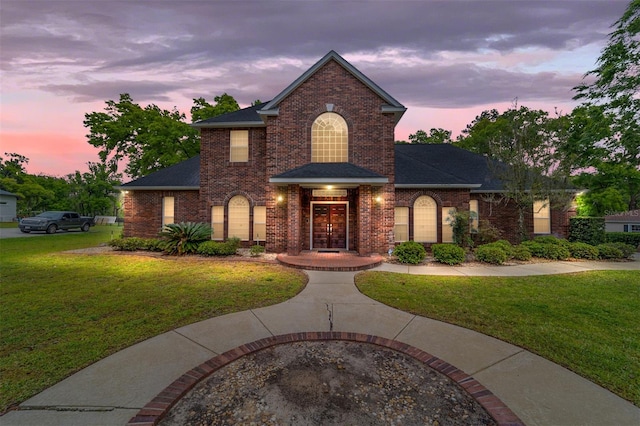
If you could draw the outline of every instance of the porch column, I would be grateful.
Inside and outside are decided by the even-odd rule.
[[[358,230],[357,234],[358,242],[358,251],[359,255],[364,256],[371,254],[372,240],[371,216],[372,200],[372,189],[370,185],[362,185],[359,187],[358,208]]]
[[[299,255],[301,244],[300,236],[301,220],[301,208],[300,185],[288,185],[287,194],[287,216],[288,221],[287,244],[287,254],[292,256]]]

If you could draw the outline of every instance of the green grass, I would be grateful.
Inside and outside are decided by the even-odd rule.
[[[89,255],[61,253],[62,251],[96,246],[109,240],[113,231],[119,234],[121,227],[97,226],[87,233],[70,233],[0,240],[0,414],[9,406],[21,402],[78,370],[127,346],[177,327],[215,316],[278,303],[294,296],[304,287],[307,278],[301,273],[270,264],[224,261],[191,257],[159,257],[116,254]]]
[[[366,272],[356,276],[356,284],[363,293],[376,300],[404,311],[458,325],[484,333],[527,349],[564,366],[640,406],[640,271],[598,271],[564,275],[521,277],[456,277],[420,276],[379,272]]]

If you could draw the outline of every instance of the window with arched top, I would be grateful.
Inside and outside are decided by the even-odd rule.
[[[415,201],[413,206],[414,220],[414,241],[421,242],[437,242],[437,205],[434,199],[428,196],[420,196]]]
[[[249,240],[249,227],[250,207],[248,199],[240,195],[236,195],[229,200],[228,205],[228,237],[236,237],[244,241]]]
[[[333,162],[348,162],[348,127],[346,121],[339,114],[332,112],[326,112],[317,117],[312,126],[311,135],[312,162],[320,163]]]

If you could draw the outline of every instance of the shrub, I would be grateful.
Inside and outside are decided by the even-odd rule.
[[[512,258],[514,253],[514,248],[512,244],[509,241],[502,239],[489,244],[487,245],[499,247],[500,248],[504,251],[507,256],[507,258]]]
[[[574,242],[570,244],[569,249],[572,257],[579,259],[598,259],[599,255],[598,249],[592,245],[586,243],[580,242]]]
[[[127,251],[147,250],[150,251],[162,251],[161,245],[161,241],[157,239],[149,238],[129,237],[127,238],[119,238],[111,240],[108,244],[116,250]]]
[[[196,252],[200,243],[210,240],[212,231],[211,226],[205,223],[185,222],[171,224],[165,225],[160,234],[164,241],[163,246],[164,251],[169,254],[182,255]]]
[[[607,245],[614,247],[618,249],[622,252],[623,258],[628,258],[633,254],[636,252],[636,248],[634,246],[620,242],[614,242],[612,243],[604,243]]]
[[[396,246],[394,252],[395,255],[401,263],[418,264],[423,261],[426,256],[426,251],[423,245],[414,241],[406,241]]]
[[[447,264],[451,265],[455,265],[464,262],[465,258],[465,252],[463,248],[458,246],[454,244],[433,244],[431,247],[434,257],[438,262]]]
[[[237,250],[234,243],[228,241],[224,242],[216,241],[205,241],[198,246],[197,253],[204,256],[226,256],[235,255]]]
[[[542,235],[544,236],[539,236],[535,237],[533,241],[543,244],[550,244],[559,245],[569,249],[570,243],[568,240],[558,238],[554,236],[550,235]]]
[[[232,248],[233,248],[234,252],[240,247],[241,242],[240,238],[234,236],[227,239],[225,242],[227,244]]]
[[[260,245],[253,245],[250,249],[250,255],[254,257],[259,256],[260,254],[265,252],[265,247]]]
[[[599,255],[601,259],[620,259],[624,258],[623,252],[618,248],[612,245],[612,243],[604,243],[606,244],[601,244],[597,246],[598,252],[599,250]]]
[[[637,248],[640,247],[640,233],[636,232],[610,232],[606,234],[606,242],[610,243],[619,242],[627,244]]]
[[[502,232],[495,226],[486,220],[480,220],[478,224],[478,228],[477,232],[473,233],[472,236],[474,243],[478,245],[483,244],[494,242],[500,239]]]
[[[531,252],[527,247],[522,245],[518,245],[513,248],[513,255],[512,257],[516,260],[523,261],[527,261],[531,260],[532,256]]]
[[[533,256],[543,258],[554,260],[565,260],[572,256],[569,250],[565,245],[569,243],[563,243],[564,240],[560,240],[554,237],[539,237],[531,241],[525,241],[521,244],[528,248]]]
[[[583,242],[595,246],[604,243],[606,240],[605,227],[605,220],[601,217],[574,217],[569,219],[569,242]]]
[[[473,245],[473,241],[471,237],[470,229],[471,217],[471,213],[467,211],[457,211],[454,215],[451,225],[453,233],[453,243],[461,247],[470,247]]]
[[[504,250],[498,246],[489,244],[485,244],[478,247],[475,252],[476,259],[482,262],[500,265],[506,261],[508,257]]]

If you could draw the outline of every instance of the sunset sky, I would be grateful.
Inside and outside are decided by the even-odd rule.
[[[244,107],[256,99],[270,100],[330,50],[336,51],[409,109],[396,128],[396,139],[405,139],[417,130],[441,126],[456,135],[485,109],[505,110],[517,99],[518,105],[568,113],[575,105],[571,88],[580,83],[585,72],[593,69],[613,24],[629,5],[626,0],[584,1],[567,0],[441,1],[349,1],[291,1],[63,0],[2,0],[0,7],[0,57],[1,61],[0,154],[16,152],[29,158],[28,173],[63,176],[76,170],[86,171],[86,162],[98,162],[97,149],[87,144],[84,113],[103,110],[107,99],[117,100],[120,93],[129,93],[142,107],[152,102],[167,110],[176,107],[188,115],[193,98],[204,97],[212,103],[214,96],[227,92]]]

